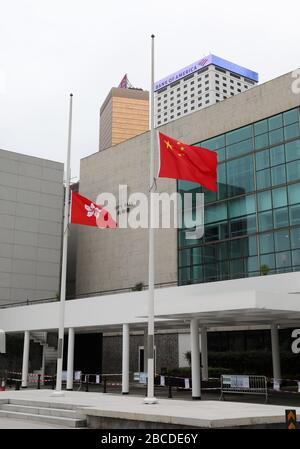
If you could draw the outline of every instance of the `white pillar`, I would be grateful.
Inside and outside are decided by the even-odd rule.
[[[148,330],[147,327],[144,331],[144,372],[147,373],[148,369],[148,349]]]
[[[74,368],[74,343],[75,337],[74,328],[69,328],[68,335],[68,344],[67,365],[67,382],[66,389],[69,390],[73,390],[73,386]]]
[[[24,338],[23,355],[22,374],[22,382],[21,387],[23,388],[27,388],[28,382],[28,374],[29,358],[30,338],[30,332],[25,330],[24,334]]]
[[[278,327],[276,324],[272,324],[271,327],[271,338],[272,354],[273,372],[273,376],[274,380],[279,381],[281,378],[280,354],[279,345],[279,340]]]
[[[128,394],[129,392],[129,351],[130,339],[129,328],[129,324],[123,324],[123,328],[122,349],[122,394]]]
[[[199,330],[198,321],[196,318],[192,318],[190,323],[191,343],[191,361],[192,383],[192,397],[194,400],[201,399],[201,391],[200,368],[200,355],[199,334]]]
[[[202,379],[204,380],[208,380],[208,360],[207,341],[207,330],[205,326],[201,327],[201,354],[202,374]]]
[[[45,344],[43,344],[42,347],[42,358],[41,375],[41,385],[44,385],[45,373]]]

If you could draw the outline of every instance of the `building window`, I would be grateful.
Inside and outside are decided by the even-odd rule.
[[[216,97],[220,97],[220,94],[218,93],[216,93]]]
[[[226,73],[226,70],[223,69],[217,66],[215,66],[215,70],[222,73]]]
[[[158,125],[162,124],[161,123],[161,121],[158,121]]]
[[[194,94],[195,93],[191,94],[191,98],[192,98],[196,95]]]
[[[236,85],[241,86],[241,83],[239,82],[236,83],[238,84]]]
[[[167,100],[164,100],[164,104],[168,103],[167,102]]]
[[[157,113],[158,111],[158,113],[161,112],[161,109],[158,109]]]
[[[161,102],[160,104],[159,102],[157,106],[160,107],[161,106]]]
[[[230,89],[233,90],[234,90],[234,86],[230,86]]]
[[[226,93],[227,95],[227,90],[225,89],[223,89],[223,93]]]
[[[172,103],[171,102],[170,107],[173,107],[174,105],[174,103]]]
[[[243,88],[248,89],[248,86],[246,85],[243,86],[245,87]]]
[[[216,73],[215,76],[217,78],[219,78],[220,75]]]
[[[185,102],[184,107],[187,107],[187,103],[186,104]]]
[[[209,80],[205,82],[205,85],[208,85],[209,84]]]
[[[218,91],[220,90],[220,89],[217,85],[215,89]]]
[[[174,99],[173,95],[170,99],[170,101],[173,101]]]
[[[188,96],[184,97],[184,101],[186,101],[188,97],[186,97]]]
[[[193,73],[189,75],[184,78],[184,81],[188,81],[186,80],[190,79],[194,77],[194,73]]]
[[[193,106],[192,105],[191,110],[194,110],[196,108]]]
[[[158,119],[162,118],[161,117],[161,115],[158,115]]]
[[[194,87],[193,87],[189,90],[194,91]]]
[[[167,94],[164,94],[164,97],[167,97]]]
[[[187,113],[189,111],[186,109],[185,108],[184,113]]]
[[[227,81],[227,78],[225,77],[223,77],[223,81]]]
[[[237,89],[238,92],[241,92],[241,89]]]
[[[193,85],[194,84],[194,80],[193,82],[192,80],[190,84]]]
[[[199,89],[198,94],[202,94],[202,90],[200,90]]]
[[[208,78],[209,76],[209,74],[207,74],[206,73],[205,78]]]
[[[205,91],[208,91],[209,89],[209,87],[207,87],[206,86]]]
[[[166,119],[165,117],[164,122],[167,122],[167,118]]]
[[[178,89],[177,87],[177,92],[180,91],[180,86]]]
[[[191,100],[191,104],[195,103],[195,100]]]
[[[181,112],[179,112],[178,111],[177,116],[180,116],[181,114]]]
[[[208,92],[205,96],[206,98],[209,97],[209,93]]]
[[[216,85],[219,85],[219,80],[217,80],[215,81]]]
[[[199,108],[202,107],[202,103],[199,103],[198,106]]]
[[[170,116],[170,119],[173,119],[174,117],[174,115]]]
[[[204,102],[206,103],[204,104],[209,104],[210,101],[208,100]]]
[[[240,79],[242,78],[238,75],[234,73],[230,72],[230,76],[231,76],[235,78]]]

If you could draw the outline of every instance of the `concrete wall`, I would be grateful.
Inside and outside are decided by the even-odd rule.
[[[164,335],[160,334],[155,335],[156,357],[156,372],[160,372],[162,368],[169,369],[175,369],[178,365],[178,341],[177,334],[168,333]],[[122,373],[122,335],[115,335],[113,336],[103,336],[103,357],[102,361],[103,365],[103,373]],[[130,373],[139,372],[139,347],[144,347],[144,335],[130,335]]]
[[[102,229],[81,227],[78,235],[77,264],[77,294],[126,288],[131,288],[138,282],[148,283],[148,229]],[[80,186],[80,193],[95,201],[100,192],[111,192],[118,198],[119,183],[128,185],[128,193],[141,192],[148,194],[149,188],[149,133],[145,133],[137,137],[86,158],[81,161]],[[177,256],[176,252],[177,238],[177,231],[173,229],[161,229],[156,231],[156,283],[177,282]],[[176,188],[176,182],[172,180],[159,180],[158,190],[173,193]]]
[[[129,288],[139,282],[147,283],[148,235],[146,230],[103,230],[83,228],[79,232],[78,246],[77,293]],[[159,128],[163,132],[184,142],[192,144],[290,109],[300,105],[300,95],[293,94],[291,87],[293,81],[292,74],[289,73],[280,77],[216,104],[179,119]],[[81,160],[80,193],[94,200],[101,191],[116,193],[119,184],[128,184],[130,192],[148,192],[149,176],[149,144],[150,136],[148,132]],[[156,282],[177,282],[177,232],[173,229],[157,231],[156,242]],[[158,179],[158,191],[172,192],[176,191],[176,182],[172,180]]]
[[[33,299],[54,297],[59,289],[62,225],[63,191],[63,164],[2,150],[0,150],[0,304],[11,303]]]

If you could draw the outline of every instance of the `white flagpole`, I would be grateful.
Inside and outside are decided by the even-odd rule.
[[[57,364],[56,391],[53,395],[62,395],[62,379],[63,357],[64,327],[65,306],[66,292],[67,261],[68,240],[69,228],[69,209],[70,187],[70,175],[71,147],[72,121],[73,94],[70,94],[69,111],[68,145],[67,150],[66,175],[65,190],[64,216],[63,233],[63,248],[62,257],[61,280],[59,315],[58,345]]]
[[[147,396],[144,401],[147,404],[154,404],[158,402],[154,395],[154,302],[155,292],[154,285],[155,287],[154,270],[155,267],[154,262],[154,230],[153,225],[154,209],[154,203],[152,197],[152,190],[154,185],[155,173],[154,161],[155,139],[154,116],[154,40],[155,36],[151,35],[151,75],[150,118],[151,127],[150,140],[150,202],[149,225],[149,277],[148,284],[149,282],[148,299],[148,336],[147,340],[148,366],[148,373]]]

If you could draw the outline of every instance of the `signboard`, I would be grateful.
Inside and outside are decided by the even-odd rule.
[[[273,387],[274,390],[276,391],[280,391],[280,382],[278,380],[274,380]]]
[[[76,381],[80,381],[81,379],[81,371],[75,371],[74,376],[74,378]]]
[[[297,423],[296,410],[292,409],[288,409],[286,410],[285,411],[286,419],[286,423],[287,429],[297,429]]]
[[[100,375],[96,375],[96,384],[100,384]]]
[[[160,376],[160,386],[165,386],[165,376]]]
[[[226,385],[230,388],[245,389],[249,389],[250,387],[249,376],[245,375],[223,375],[223,385]]]
[[[139,374],[139,383],[144,384],[148,383],[147,382],[147,375],[148,377],[147,373],[141,372]]]
[[[171,84],[176,81],[189,75],[211,64],[215,65],[230,71],[234,73],[245,77],[256,82],[259,80],[258,73],[241,66],[233,63],[217,56],[211,54],[189,65],[178,71],[173,73],[166,77],[156,82],[155,81],[154,90],[156,91]]]

